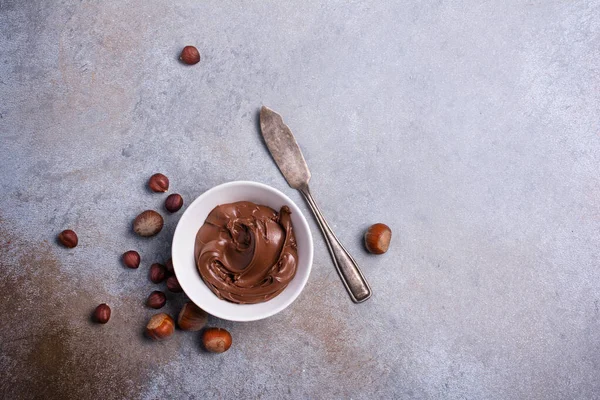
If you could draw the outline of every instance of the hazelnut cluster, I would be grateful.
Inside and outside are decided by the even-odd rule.
[[[152,316],[147,325],[145,330],[148,337],[155,340],[163,340],[173,335],[175,331],[176,325],[183,331],[200,331],[206,326],[208,319],[208,314],[189,300],[179,312],[176,324],[173,318],[166,313],[162,312]],[[133,231],[142,237],[150,237],[159,233],[164,225],[163,217],[157,212],[153,210],[146,210],[137,216],[133,222]],[[170,258],[165,264],[153,263],[149,269],[149,278],[152,283],[159,284],[166,280],[166,287],[170,292],[179,293],[183,291],[174,273],[173,262]],[[203,346],[207,351],[220,353],[230,348],[232,340],[231,334],[222,328],[207,328],[202,335]],[[169,180],[165,175],[158,173],[151,176],[148,182],[148,186],[151,191],[158,193],[169,191]],[[164,292],[155,289],[146,300],[146,305],[153,309],[160,309],[166,305],[167,297]],[[97,306],[93,312],[92,320],[100,324],[106,324],[111,318],[111,308],[104,303]],[[68,229],[61,232],[58,236],[58,241],[67,248],[75,248],[78,244],[78,235],[72,230]],[[127,268],[138,269],[141,261],[140,254],[134,250],[129,250],[122,254],[122,262]],[[168,196],[165,201],[165,209],[173,214],[183,207],[183,198],[177,193]],[[192,54],[186,51],[186,60]]]
[[[200,331],[206,326],[208,319],[208,314],[189,300],[179,312],[177,319],[177,326],[184,331]],[[377,223],[368,228],[364,237],[366,250],[374,254],[382,254],[387,252],[391,239],[391,229],[383,223]],[[139,236],[146,237],[154,236],[162,230],[164,223],[163,217],[157,212],[153,210],[146,210],[137,216],[133,222],[133,229]],[[166,313],[162,312],[152,316],[147,325],[145,330],[148,337],[155,340],[165,340],[174,334],[176,325],[175,320]],[[179,293],[183,291],[174,273],[173,262],[170,258],[165,264],[153,263],[149,269],[149,278],[153,283],[158,284],[166,280],[166,287],[170,292]],[[202,333],[202,342],[205,349],[210,352],[221,353],[227,351],[232,343],[232,336],[227,330],[220,328],[206,328]],[[151,176],[148,182],[148,186],[154,193],[166,192],[169,188],[169,180],[165,175],[158,173]],[[164,292],[156,290],[149,295],[145,304],[152,309],[160,309],[166,305],[167,298]],[[72,230],[68,229],[61,232],[58,236],[58,241],[67,248],[75,248],[78,244],[78,235]],[[105,325],[111,317],[111,308],[104,303],[97,306],[93,314],[93,321]],[[141,261],[140,254],[134,250],[129,250],[122,255],[122,261],[125,266],[132,269],[138,269]],[[165,201],[165,208],[170,212],[177,212],[183,205],[183,198],[178,194],[170,194]]]

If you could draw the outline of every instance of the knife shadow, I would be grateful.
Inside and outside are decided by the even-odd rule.
[[[256,111],[255,116],[255,121],[257,132],[260,137],[260,140],[266,150],[269,151],[265,140],[262,134],[262,131],[260,123],[260,108]]]

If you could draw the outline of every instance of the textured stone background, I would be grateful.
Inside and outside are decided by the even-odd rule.
[[[472,1],[182,1],[0,1],[0,266],[0,393],[2,398],[248,398],[583,399],[600,398],[600,1]],[[314,220],[310,219],[316,246],[313,273],[304,292],[290,308],[267,320],[251,323],[209,322],[231,330],[235,345],[222,356],[202,352],[198,334],[178,332],[166,343],[151,343],[142,337],[143,326],[153,312],[143,306],[146,295],[157,287],[146,279],[149,263],[168,259],[171,236],[179,215],[168,216],[166,228],[158,237],[144,241],[130,234],[130,220],[144,208],[160,208],[165,196],[147,192],[145,179],[158,170],[170,176],[173,188],[189,201],[216,184],[239,179],[257,180],[284,190],[308,213],[301,197],[287,186],[262,143],[257,128],[257,111],[263,103],[280,112],[295,132],[313,173],[313,192],[335,231],[359,262],[375,293],[366,304],[352,305],[338,279]],[[367,255],[360,244],[365,227],[381,220],[395,231],[390,252],[380,257]],[[204,59],[192,68],[177,63],[178,51],[186,44],[196,44]],[[100,301],[111,304],[114,316],[105,327],[90,323],[89,314]],[[67,227],[80,233],[80,246],[70,251],[55,244],[55,235]],[[142,252],[142,267],[134,271],[121,267],[120,254],[131,247]],[[185,297],[172,295],[167,309],[175,314]]]

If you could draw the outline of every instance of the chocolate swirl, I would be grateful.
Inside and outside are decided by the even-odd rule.
[[[245,201],[217,206],[213,209],[196,235],[195,250],[196,265],[202,278],[207,285],[219,298],[241,304],[252,304],[268,301],[283,291],[295,275],[298,261],[296,241],[291,222],[290,209],[284,205],[278,213],[269,207]]]

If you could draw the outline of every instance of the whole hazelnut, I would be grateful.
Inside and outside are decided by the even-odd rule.
[[[162,308],[166,303],[166,296],[163,292],[159,291],[153,291],[148,298],[146,302],[146,305],[151,308],[158,309]]]
[[[191,65],[197,64],[200,60],[200,54],[196,47],[192,46],[185,46],[182,51],[180,55],[180,60],[186,64]]]
[[[368,251],[374,254],[383,254],[388,250],[391,239],[392,232],[388,226],[384,224],[380,223],[376,223],[368,228],[365,234],[365,246]]]
[[[138,252],[133,250],[132,250],[125,252],[122,257],[123,262],[123,264],[129,268],[136,269],[139,267],[140,261],[140,256]]]
[[[68,229],[61,232],[58,236],[58,238],[61,244],[68,248],[73,248],[77,246],[78,242],[78,237],[76,233],[72,230]]]
[[[182,292],[183,291],[175,275],[168,277],[166,284],[169,291],[176,293]]]
[[[230,347],[232,343],[232,337],[230,333],[226,330],[221,328],[207,328],[203,333],[202,339],[205,349],[211,352],[217,353],[221,353],[227,351]]]
[[[154,283],[159,283],[163,281],[165,279],[166,275],[166,270],[164,266],[158,263],[155,263],[151,265],[149,274],[150,276],[150,280]]]
[[[169,276],[174,274],[174,270],[173,265],[172,258],[171,258],[167,260],[165,264],[165,267]]]
[[[164,221],[161,215],[157,212],[153,210],[146,210],[140,214],[134,219],[133,224],[133,229],[139,236],[147,237],[155,235],[161,231],[164,224]]]
[[[171,194],[166,198],[165,203],[165,207],[169,212],[173,213],[179,211],[183,205],[183,199],[181,195],[177,194]]]
[[[148,180],[148,185],[151,190],[155,192],[164,192],[168,191],[169,185],[169,179],[164,175],[160,173],[156,173],[150,177],[149,182]]]
[[[198,331],[202,329],[206,324],[208,319],[208,315],[205,311],[201,309],[192,302],[185,303],[178,316],[177,324],[182,330],[189,331]]]
[[[99,323],[104,324],[108,322],[110,318],[111,314],[111,310],[109,306],[108,305],[103,303],[97,306],[94,312],[94,320]]]
[[[169,337],[174,333],[175,327],[175,323],[171,316],[165,313],[161,313],[153,316],[148,323],[146,327],[146,334],[151,338],[155,340],[161,340],[165,339]]]

